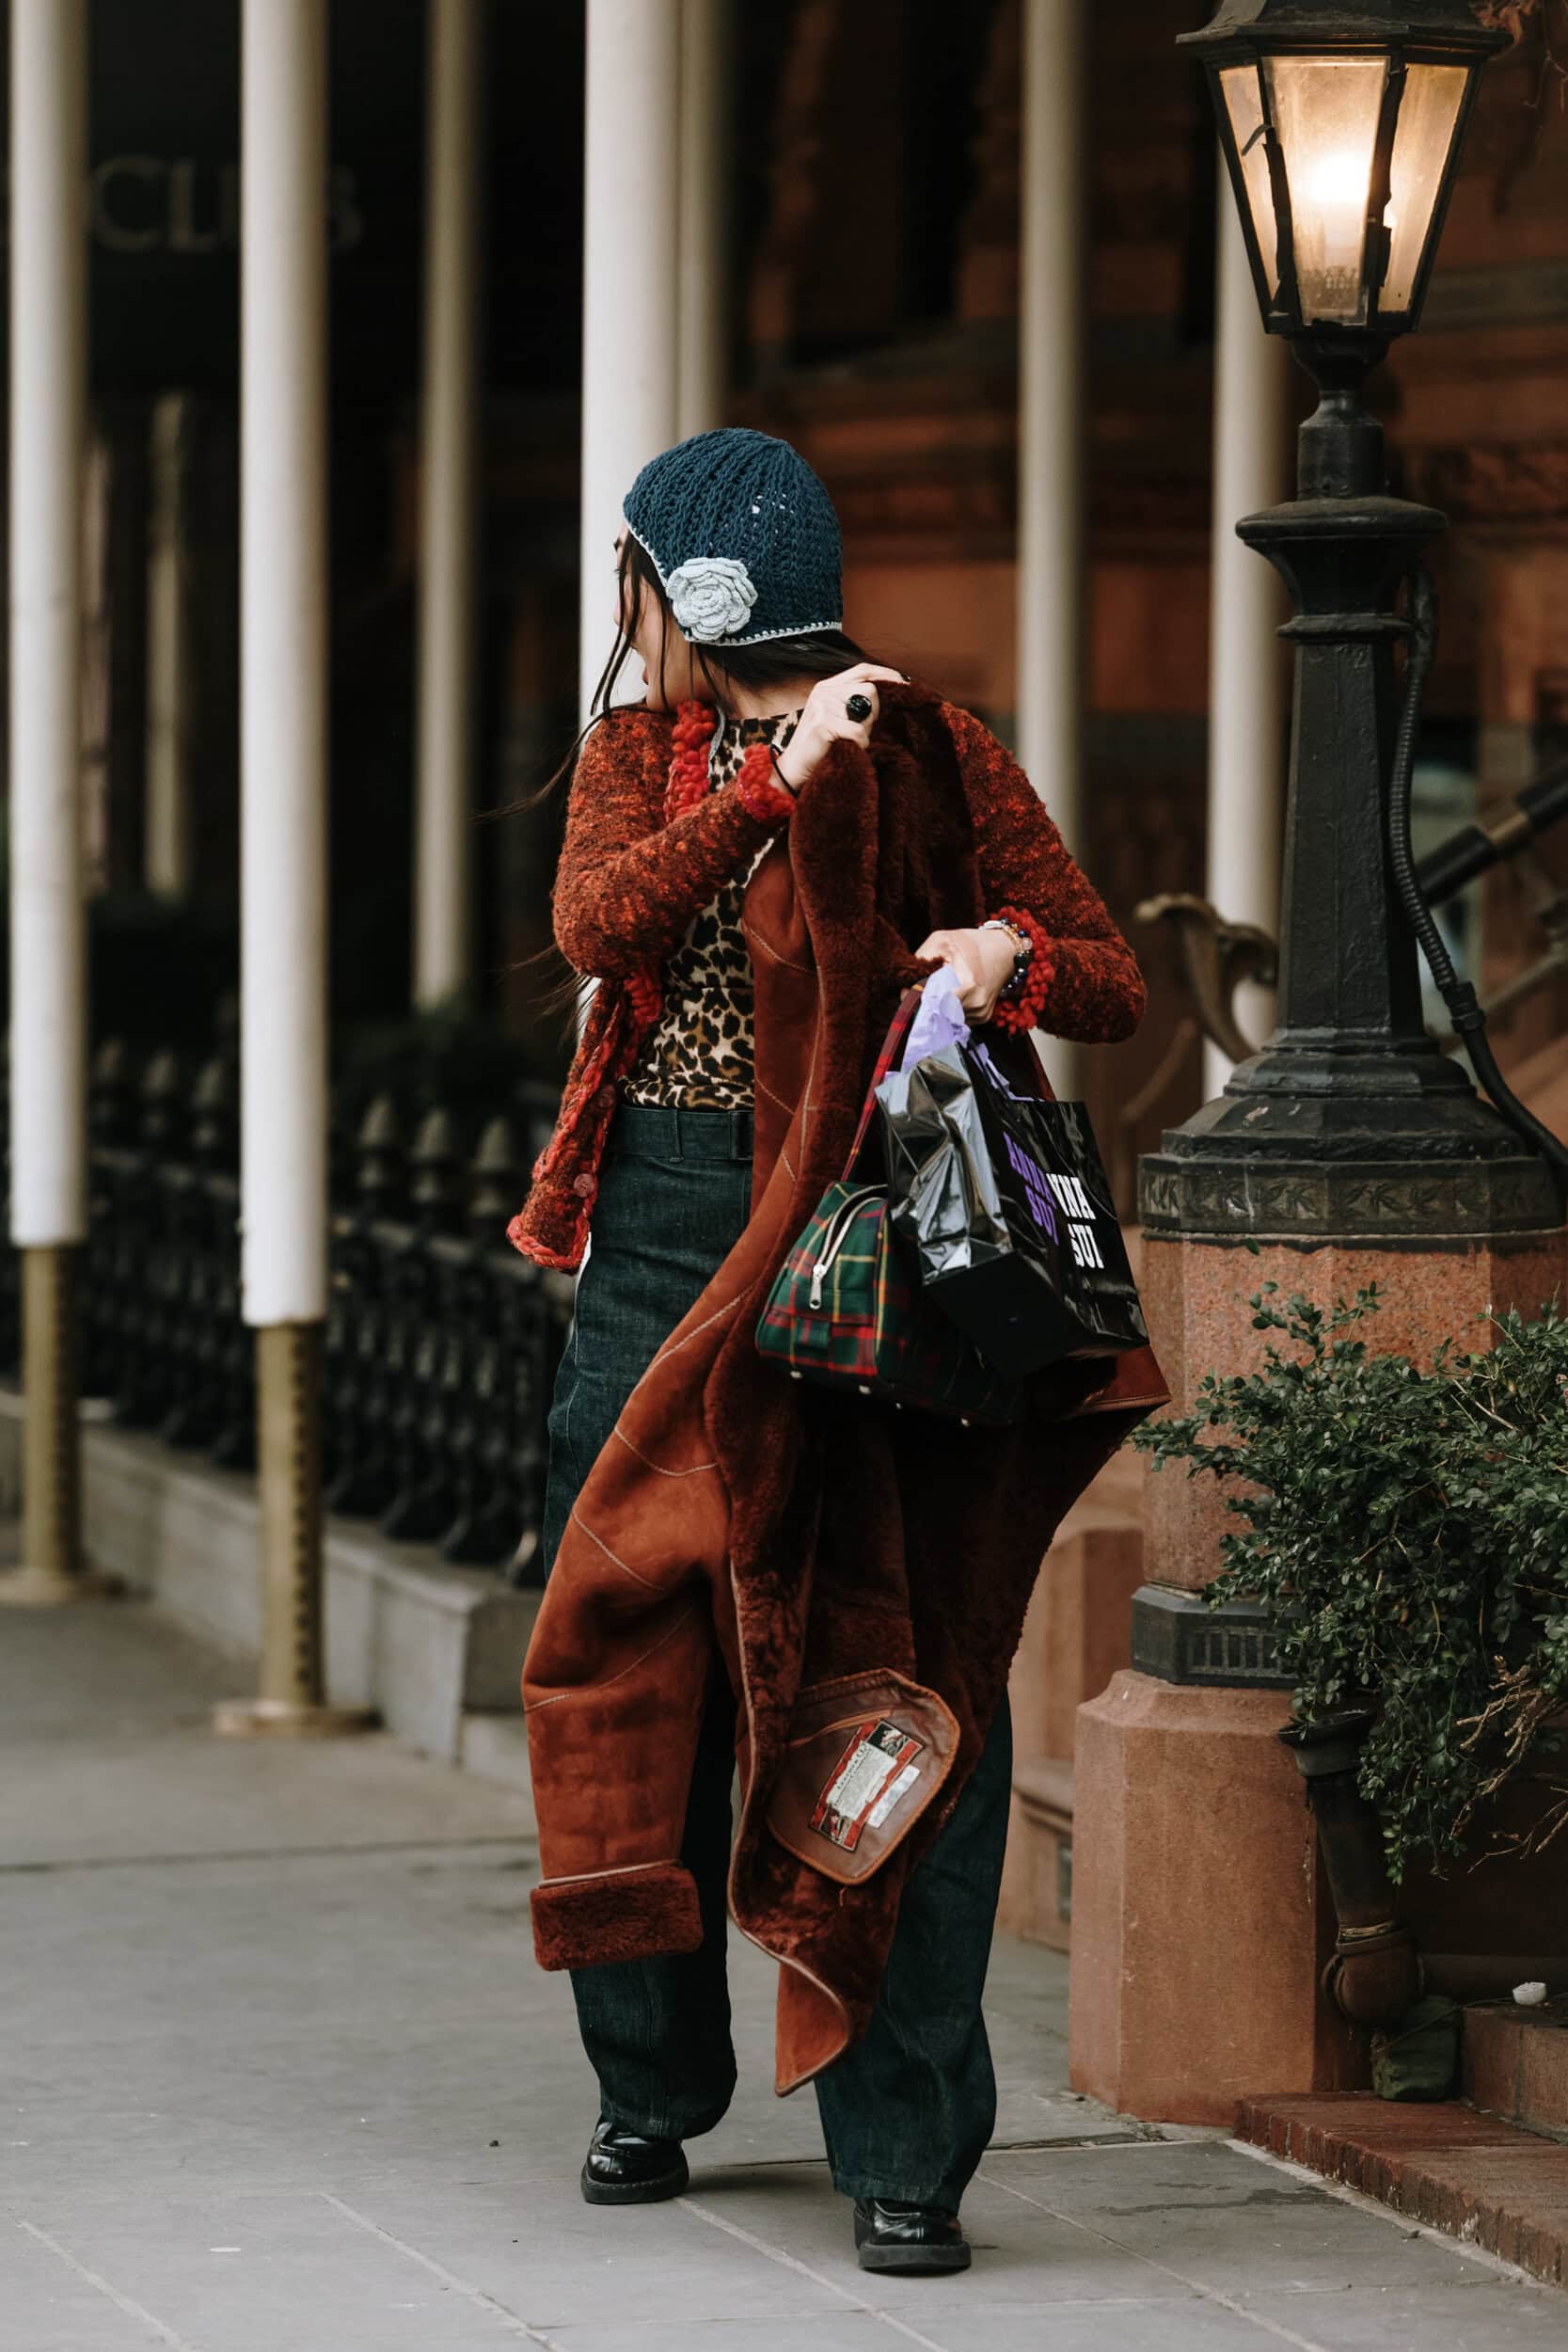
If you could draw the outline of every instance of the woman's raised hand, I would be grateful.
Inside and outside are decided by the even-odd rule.
[[[879,712],[878,682],[903,683],[905,675],[895,669],[863,661],[841,673],[816,682],[789,742],[777,755],[776,768],[790,789],[798,792],[834,741],[847,740],[865,748]],[[868,707],[864,716],[851,716],[847,706],[857,696]]]

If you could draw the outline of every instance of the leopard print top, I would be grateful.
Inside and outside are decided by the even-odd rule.
[[[739,923],[745,888],[771,843],[763,845],[744,873],[736,875],[695,918],[664,972],[665,1009],[637,1068],[625,1082],[625,1097],[633,1103],[725,1110],[750,1108],[753,1099],[753,988],[751,960]],[[748,748],[766,739],[782,749],[790,739],[800,713],[724,722],[709,752],[709,777],[715,791],[734,783]]]

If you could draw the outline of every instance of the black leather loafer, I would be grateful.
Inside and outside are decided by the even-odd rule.
[[[582,2196],[591,2204],[626,2204],[660,2201],[679,2195],[689,2185],[689,2169],[680,2141],[643,2137],[602,2120],[594,2131],[581,2174]]]
[[[871,2199],[856,2201],[854,2208],[854,2234],[860,2266],[868,2271],[913,2274],[957,2271],[969,2268],[973,2255],[958,2215],[945,2209]]]

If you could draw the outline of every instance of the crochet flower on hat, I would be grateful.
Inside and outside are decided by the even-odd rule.
[[[689,559],[671,572],[666,584],[676,624],[688,639],[702,643],[715,643],[735,635],[745,628],[759,594],[742,560],[710,555]]]

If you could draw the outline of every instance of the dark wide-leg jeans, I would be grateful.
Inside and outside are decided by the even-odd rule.
[[[879,2001],[864,2037],[815,2081],[832,2179],[842,2194],[957,2208],[995,2125],[995,2080],[981,2005],[1001,1876],[1011,1780],[1010,1727],[1005,1704],[950,1820],[908,1881]],[[750,1204],[750,1115],[624,1104],[615,1115],[594,1212],[592,1246],[553,1398],[543,1554],[547,1573],[579,1487],[653,1355],[700,1294],[742,1229]],[[599,2080],[602,2116],[643,2136],[685,2140],[714,2128],[727,2108],[736,2082],[725,1960],[734,1757],[734,1701],[721,1667],[717,1669],[696,1756],[681,1856],[698,1886],[705,1942],[694,1953],[572,1971],[581,2038]]]

